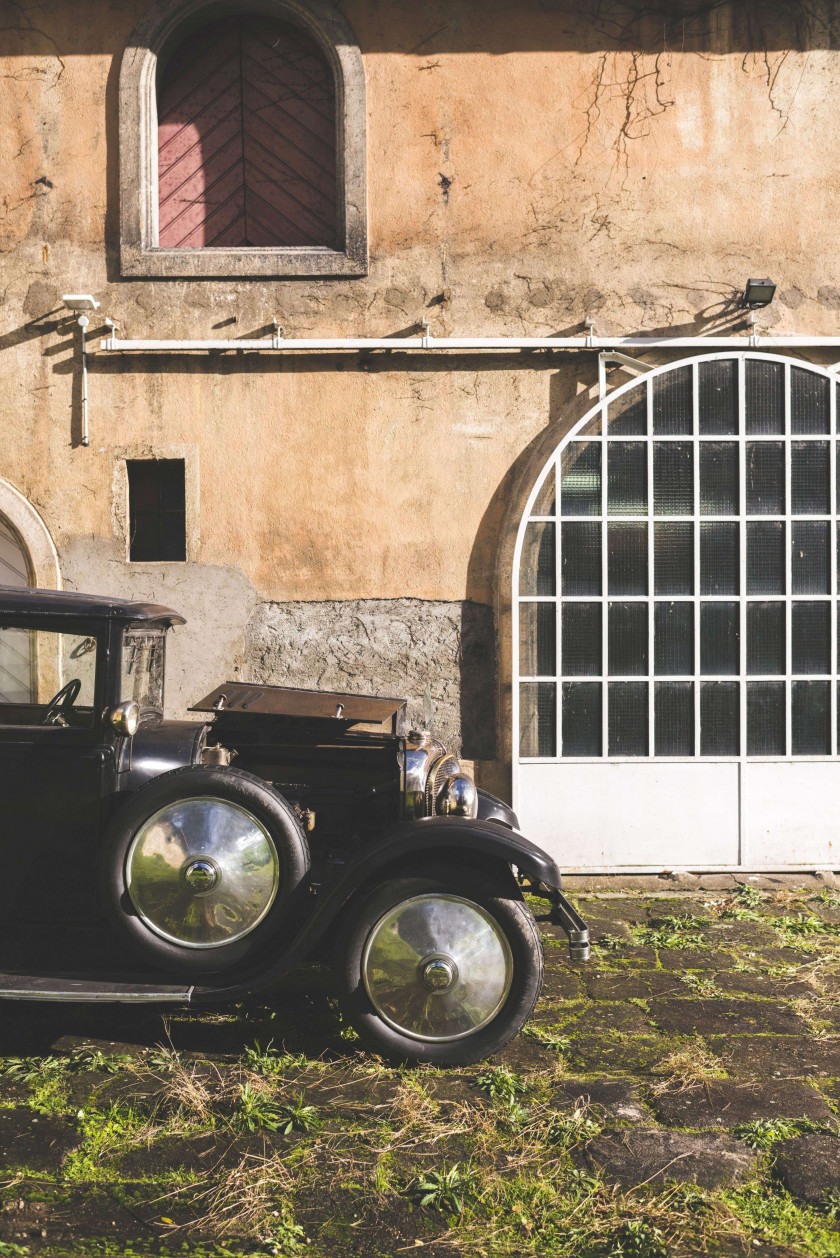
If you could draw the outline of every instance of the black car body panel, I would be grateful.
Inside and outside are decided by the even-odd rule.
[[[176,721],[164,719],[162,673],[158,701],[140,704],[134,734],[126,735],[114,717],[131,674],[128,643],[159,642],[161,667],[167,629],[185,622],[178,613],[157,604],[63,592],[0,587],[0,628],[25,637],[28,631],[83,636],[96,666],[89,676],[90,698],[85,708],[68,705],[51,724],[51,686],[42,686],[20,701],[0,698],[0,794],[4,801],[3,843],[0,847],[0,972],[0,998],[137,1001],[220,1000],[265,987],[324,943],[352,900],[378,879],[421,864],[456,863],[515,870],[524,885],[550,901],[556,918],[568,933],[574,956],[583,960],[588,950],[585,925],[562,896],[560,869],[547,854],[519,833],[517,817],[509,805],[481,789],[473,795],[473,815],[435,815],[438,780],[430,775],[423,817],[407,808],[410,746],[445,750],[428,735],[405,734],[405,700],[226,682],[193,708],[206,719]],[[289,804],[307,832],[311,855],[305,915],[248,964],[193,984],[150,967],[142,969],[108,937],[107,915],[100,909],[98,872],[102,840],[126,803],[148,784],[188,765],[232,765],[268,784]],[[26,931],[41,942],[27,964]],[[87,941],[74,956],[73,931]]]

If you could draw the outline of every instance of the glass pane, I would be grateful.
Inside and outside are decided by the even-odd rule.
[[[691,515],[694,509],[693,447],[689,442],[654,442],[654,513],[660,515]]]
[[[527,675],[550,676],[556,674],[556,603],[552,602],[520,603],[520,643],[519,647],[520,661],[520,674]]]
[[[556,501],[555,478],[555,470],[553,466],[547,474],[544,482],[537,495],[531,514],[535,516],[555,516]]]
[[[797,674],[824,674],[831,671],[830,658],[830,605],[827,600],[819,602],[796,602],[792,604],[792,673]]]
[[[746,452],[747,513],[754,515],[783,515],[785,508],[785,487],[784,446],[782,442],[747,442]]]
[[[648,683],[623,682],[609,684],[609,741],[609,754],[619,756],[646,756],[648,752]]]
[[[520,566],[520,595],[552,595],[556,593],[555,538],[555,523],[529,522],[526,526]]]
[[[740,507],[738,444],[733,442],[705,442],[700,444],[700,510],[702,515],[738,515]]]
[[[829,473],[829,450],[827,441],[791,442],[791,514],[828,514],[830,510]]]
[[[784,418],[784,365],[776,362],[748,359],[745,364],[745,424],[747,433],[783,433],[785,429]]]
[[[693,433],[693,395],[692,368],[686,365],[653,378],[653,429],[655,434],[681,435]]]
[[[693,523],[669,522],[654,524],[654,588],[656,594],[694,594],[694,528]]]
[[[785,674],[786,669],[785,604],[781,602],[765,603],[748,603],[747,612],[747,673],[755,675]]]
[[[596,442],[573,442],[563,450],[561,457],[561,512],[563,516],[600,516],[602,507],[601,482],[601,444]]]
[[[644,602],[626,603],[609,603],[608,635],[609,674],[621,676],[645,675],[648,671],[648,604]]]
[[[694,673],[694,604],[689,602],[665,603],[656,602],[654,606],[654,637],[655,673],[662,675],[688,675]]]
[[[799,521],[792,523],[792,593],[830,593],[830,526],[828,522]]]
[[[747,684],[747,754],[752,755],[784,755],[786,750],[785,743],[785,686],[783,682],[756,682]]]
[[[735,603],[717,603],[701,603],[700,637],[701,641],[701,673],[709,675],[729,675],[739,673],[739,605]]]
[[[699,364],[699,430],[701,435],[733,435],[738,433],[738,410],[737,361],[730,359],[704,361]]]
[[[829,380],[809,370],[792,365],[790,376],[791,408],[791,432],[796,433],[828,433],[830,429],[830,413]]]
[[[598,603],[565,603],[562,608],[562,631],[561,648],[562,672],[567,675],[597,676],[602,673],[602,605]]]
[[[73,681],[78,682],[78,693],[62,714],[64,722],[72,728],[89,728],[93,725],[97,656],[97,639],[90,635],[10,627],[0,628],[0,724],[39,727],[43,724],[50,702],[63,687]]]
[[[561,570],[562,594],[571,596],[600,595],[602,591],[601,523],[564,523],[561,527]],[[550,525],[542,527],[555,527]]]
[[[655,754],[659,756],[694,756],[694,711],[693,682],[662,683],[658,681],[655,685]]]
[[[520,684],[520,755],[524,757],[549,756],[556,756],[556,684],[552,682],[525,682]]]
[[[647,385],[643,383],[630,389],[610,403],[608,413],[608,432],[610,436],[621,435],[639,435],[643,436],[647,434]]]
[[[701,714],[701,754],[705,756],[727,756],[740,754],[739,683],[725,682],[711,682],[701,684],[700,702]]]
[[[735,523],[702,523],[700,527],[701,594],[739,594],[740,581],[739,558],[739,525]]]
[[[562,756],[602,756],[602,688],[599,682],[563,683],[562,690]]]
[[[610,442],[608,450],[608,512],[612,515],[647,515],[647,442]]]
[[[796,755],[827,755],[831,753],[830,712],[830,683],[826,681],[793,681],[792,686],[792,752]]]
[[[747,523],[747,592],[751,594],[785,594],[785,544],[784,523]]]
[[[643,595],[648,593],[647,550],[647,524],[626,523],[608,525],[608,581],[610,594],[629,595]]]

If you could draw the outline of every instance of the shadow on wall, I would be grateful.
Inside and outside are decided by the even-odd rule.
[[[429,684],[433,706],[432,730],[451,749],[471,759],[492,759],[495,755],[495,651],[492,607],[469,601],[446,602],[408,598],[259,604],[253,611],[246,632],[243,680],[407,698],[409,727],[422,728],[424,691]]]

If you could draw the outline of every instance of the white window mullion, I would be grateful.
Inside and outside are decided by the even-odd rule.
[[[837,461],[836,454],[837,440],[837,387],[833,379],[829,381],[830,411],[830,509],[834,520],[829,526],[828,556],[829,560],[831,605],[830,626],[830,670],[833,676],[830,686],[830,746],[832,755],[836,757],[838,749],[837,715],[837,683],[838,665],[837,661],[838,645],[837,570],[837,525],[836,521],[837,489]]]
[[[605,403],[601,409],[602,474],[601,493],[602,591],[601,599],[602,609],[602,756],[607,757],[609,749],[608,730],[608,573],[607,527],[608,436],[607,422],[608,418],[608,409]]]
[[[648,620],[648,756],[655,755],[655,697],[654,672],[654,479],[653,410],[653,390],[652,381],[649,376],[646,383],[647,425],[648,436],[647,459],[648,493],[647,508],[648,536],[647,540],[648,578],[647,604]]]
[[[562,610],[561,583],[562,564],[561,549],[561,489],[562,463],[561,454],[556,452],[553,471],[555,494],[554,506],[555,530],[555,663],[555,751],[559,760],[562,756],[562,688],[560,677],[562,666],[562,649],[561,632]]]
[[[784,417],[785,425],[784,448],[785,483],[785,509],[783,519],[785,567],[785,611],[786,621],[785,644],[786,655],[785,700],[785,753],[789,758],[792,753],[792,593],[792,467],[790,384],[790,363],[784,363]]]
[[[694,728],[695,756],[701,756],[700,681],[700,453],[699,430],[699,377],[698,362],[692,365],[693,417],[694,501],[693,537],[694,667]]]

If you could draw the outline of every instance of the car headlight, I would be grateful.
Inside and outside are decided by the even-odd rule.
[[[477,815],[478,797],[473,778],[464,771],[457,758],[447,753],[443,745],[427,731],[413,732],[406,739],[406,815],[410,818],[439,815],[473,817]]]
[[[436,815],[458,816],[471,818],[477,816],[478,798],[477,789],[471,776],[461,771],[447,777],[437,792],[434,803]]]

